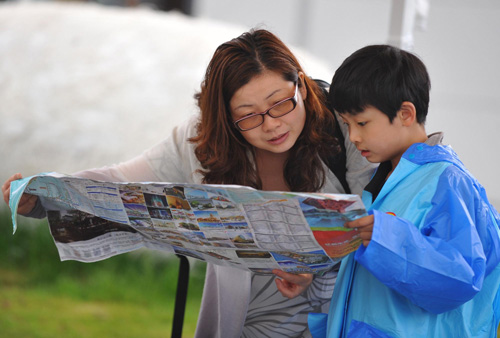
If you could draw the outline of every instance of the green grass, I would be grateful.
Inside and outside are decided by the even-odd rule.
[[[170,337],[174,306],[179,260],[174,255],[145,250],[119,255],[96,263],[84,263],[73,261],[61,262],[46,221],[29,221],[19,216],[17,233],[13,235],[10,214],[3,209],[0,213],[0,337],[93,337],[97,336],[116,337]],[[183,337],[193,337],[201,299],[205,267],[203,262],[190,260],[191,269]]]
[[[131,302],[109,301],[88,301],[44,291],[39,289],[11,287],[7,288],[2,287],[0,294],[2,313],[0,320],[0,331],[3,337],[140,337],[166,337],[171,330],[171,310],[157,303],[149,306],[135,304]],[[192,336],[192,328],[188,328],[189,336]]]

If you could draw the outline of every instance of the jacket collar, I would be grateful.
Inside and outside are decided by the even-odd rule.
[[[464,166],[463,165],[451,147],[442,145],[442,141],[444,137],[444,132],[437,132],[429,135],[425,143],[415,143],[403,154],[402,159],[404,159],[415,164],[420,165],[433,162],[444,161],[451,162],[460,166]],[[380,164],[380,165],[372,178],[364,190],[368,192],[372,195],[372,202],[376,199],[382,188],[386,182],[386,178],[392,168],[391,162],[387,161]],[[400,167],[401,163],[397,165]],[[398,169],[397,167],[394,172]]]

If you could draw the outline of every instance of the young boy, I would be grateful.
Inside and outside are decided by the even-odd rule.
[[[379,168],[363,193],[363,200],[371,214],[345,225],[359,230],[363,241],[361,247],[342,261],[327,320],[313,314],[310,318],[310,328],[313,334],[326,330],[329,337],[496,337],[500,314],[500,242],[499,231],[500,217],[488,201],[483,187],[467,170],[450,147],[441,145],[442,133],[427,136],[424,125],[428,109],[430,82],[425,66],[415,55],[390,46],[379,45],[362,48],[347,58],[334,75],[329,94],[333,109],[339,113],[349,129],[350,139],[370,162],[380,163]]]

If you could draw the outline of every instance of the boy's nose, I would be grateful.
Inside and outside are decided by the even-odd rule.
[[[349,138],[351,142],[355,144],[359,143],[360,139],[359,133],[356,132],[355,128],[349,128]]]

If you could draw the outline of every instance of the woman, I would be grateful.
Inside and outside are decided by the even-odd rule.
[[[276,36],[265,30],[252,30],[218,47],[208,67],[197,98],[200,113],[174,129],[171,136],[132,160],[113,166],[79,172],[76,176],[112,181],[150,181],[245,185],[264,190],[345,193],[339,180],[324,164],[323,159],[342,148],[329,131],[334,130],[335,118],[325,105],[326,97],[317,83],[307,77],[293,54]],[[327,312],[337,272],[332,271],[324,276],[293,275],[276,270],[279,280],[273,276],[252,274],[236,269],[208,264],[204,291],[198,323],[196,337],[295,337],[310,336],[307,329],[307,312]],[[373,166],[363,159],[351,143],[346,142],[347,170],[346,176],[352,192],[359,194],[373,172]],[[18,208],[18,212],[33,217],[43,217],[44,211],[37,205],[37,198],[25,195]],[[293,299],[283,298],[297,286],[304,290],[301,296]],[[7,202],[10,181],[21,177],[16,173],[1,188]]]

